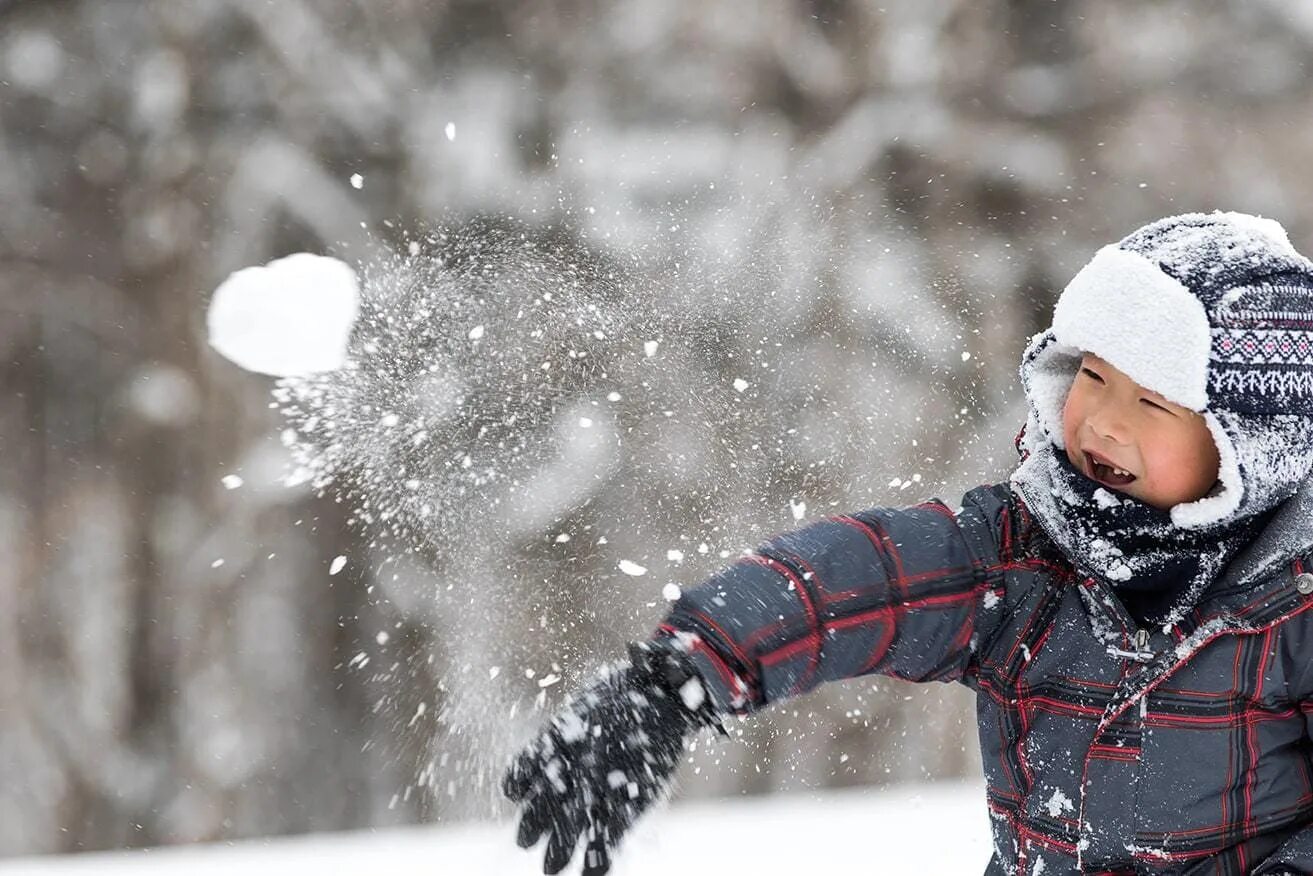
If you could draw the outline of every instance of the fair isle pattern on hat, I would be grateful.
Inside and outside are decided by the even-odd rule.
[[[1188,214],[1159,220],[1133,232],[1117,244],[1118,249],[1139,254],[1187,289],[1207,313],[1211,339],[1208,361],[1208,406],[1254,414],[1313,413],[1313,263],[1294,249],[1281,225],[1273,220],[1237,213]],[[1190,351],[1187,361],[1169,349],[1159,351],[1169,370],[1196,367],[1195,354]],[[1153,383],[1139,382],[1157,391]]]
[[[1283,277],[1282,281],[1237,289],[1223,297],[1213,322],[1209,393],[1210,397],[1227,399],[1230,410],[1259,414],[1278,412],[1313,414],[1313,284],[1305,277]]]

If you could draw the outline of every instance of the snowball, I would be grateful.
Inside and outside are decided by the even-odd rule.
[[[620,571],[627,575],[634,576],[640,576],[645,575],[647,571],[646,567],[640,565],[629,560],[620,560],[619,565]]]
[[[473,327],[468,333],[468,338],[471,340],[479,340],[484,336],[485,330],[485,326],[481,324]]]
[[[672,602],[677,601],[682,595],[682,590],[678,584],[672,582],[666,584],[663,588],[662,594],[665,599]]]
[[[445,127],[445,136],[450,141],[454,141],[456,131],[455,124],[451,122],[448,122]]]
[[[350,183],[352,187],[358,190],[363,187],[363,178],[361,174],[357,173],[351,175],[350,179]]]
[[[359,282],[353,269],[337,259],[299,252],[258,267],[249,267],[233,273],[216,290],[208,310],[209,343],[221,354],[246,370],[278,376],[294,376],[338,369],[345,363],[348,340],[359,310]]]
[[[747,381],[742,378],[736,378],[733,382],[733,386],[736,391],[740,393],[744,392],[750,385]]]
[[[333,559],[330,565],[329,572],[330,576],[338,574],[344,567],[347,561],[347,557],[340,555]]]
[[[385,631],[381,631],[376,634],[376,642],[380,645],[385,645],[390,639],[390,635]]]
[[[805,501],[798,501],[790,500],[790,507],[791,513],[795,521],[801,521],[806,516],[806,505]]]
[[[243,479],[237,475],[227,475],[222,478],[221,482],[224,487],[229,490],[234,490],[240,488],[244,483]]]
[[[655,356],[659,346],[659,341],[652,340],[644,342],[644,348],[645,356],[649,358]]]
[[[677,549],[668,549],[666,556],[668,562],[682,562],[684,558],[684,553]]]

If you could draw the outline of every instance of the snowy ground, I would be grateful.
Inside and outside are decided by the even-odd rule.
[[[982,789],[976,784],[940,783],[878,791],[866,789],[735,801],[699,802],[672,808],[648,820],[630,840],[612,872],[617,876],[669,876],[676,873],[796,874],[800,872],[974,874],[983,872],[991,848]],[[539,872],[539,857],[516,849],[509,824],[479,824],[461,827],[392,829],[385,831],[331,834],[235,844],[0,861],[0,869],[10,876],[48,876],[186,873],[190,876],[237,873],[244,876],[386,872],[406,872],[460,876],[526,876]]]

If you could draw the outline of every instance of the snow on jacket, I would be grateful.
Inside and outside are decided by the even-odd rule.
[[[1242,874],[1313,873],[1313,766],[1309,724],[1313,707],[1313,480],[1288,501],[1188,615],[1172,627],[1138,630],[1107,585],[1079,576],[1040,530],[1019,498],[1004,485],[976,488],[956,512],[936,501],[904,509],[877,509],[826,520],[774,538],[700,586],[685,590],[660,630],[688,643],[715,701],[725,712],[748,713],[831,680],[877,673],[915,681],[961,681],[977,692],[977,714],[995,848],[988,874]]]

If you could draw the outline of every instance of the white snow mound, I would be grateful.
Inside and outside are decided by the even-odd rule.
[[[210,344],[222,355],[247,370],[277,376],[297,376],[338,369],[345,363],[348,340],[359,311],[359,282],[354,269],[337,259],[308,253],[298,253],[272,261],[262,267],[250,267],[234,272],[217,288],[209,306],[207,322]]]

